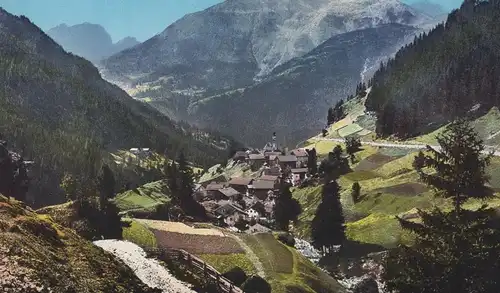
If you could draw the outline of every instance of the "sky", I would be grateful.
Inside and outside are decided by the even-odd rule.
[[[186,14],[202,10],[223,1],[221,0],[0,0],[0,6],[9,12],[18,15],[22,14],[26,16],[39,27],[46,31],[62,23],[73,25],[85,22],[100,24],[109,32],[114,42],[130,35],[142,42],[162,31],[169,25],[179,19]],[[459,6],[463,0],[429,0],[440,4],[445,8],[450,10]],[[410,3],[420,0],[403,0],[403,2]]]

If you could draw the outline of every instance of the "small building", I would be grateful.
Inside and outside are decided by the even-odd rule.
[[[229,198],[228,197],[224,195],[221,191],[224,187],[225,189],[225,185],[220,183],[209,183],[205,189],[206,193],[206,197],[211,200],[226,200]]]
[[[262,174],[265,175],[280,176],[281,174],[281,172],[279,166],[270,166],[272,167],[268,167],[263,170]]]
[[[294,186],[301,183],[305,178],[308,171],[308,168],[293,168],[295,169],[291,169],[292,177],[292,182]]]
[[[232,159],[235,161],[239,161],[243,162],[247,160],[248,158],[248,153],[245,151],[238,151],[233,155]]]
[[[222,217],[225,224],[229,226],[234,226],[236,222],[240,219],[246,219],[247,215],[243,210],[236,206],[230,203],[226,203],[214,210],[214,214],[219,217]]]
[[[227,198],[234,201],[238,201],[242,199],[242,194],[233,188],[231,187],[226,187],[219,190],[220,194],[221,193]]]
[[[258,178],[259,180],[270,181],[274,183],[274,187],[275,189],[279,188],[280,181],[280,177],[275,175],[263,175]]]
[[[248,185],[250,185],[251,184],[253,180],[252,178],[234,177],[228,182],[228,185],[236,190],[242,194],[246,194],[248,189]]]
[[[254,180],[250,186],[249,185],[250,194],[259,199],[260,200],[266,200],[268,197],[268,193],[269,191],[273,191],[275,188],[275,184],[273,181],[259,180]]]
[[[206,188],[208,185],[214,182],[225,183],[229,180],[228,179],[224,174],[219,174],[207,179],[208,180],[202,180],[198,182],[201,185]],[[201,178],[203,179],[203,177]]]
[[[281,155],[283,156],[278,156],[276,160],[281,169],[285,169],[288,167],[293,168],[297,168],[297,157],[294,155]]]
[[[308,154],[306,150],[301,148],[299,149],[295,149],[291,151],[290,152],[289,154],[297,157],[297,161],[298,167],[306,167],[308,162]]]
[[[256,170],[260,168],[266,163],[266,159],[264,155],[262,154],[250,154],[248,160],[252,170]]]

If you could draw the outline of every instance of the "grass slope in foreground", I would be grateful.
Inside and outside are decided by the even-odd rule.
[[[141,282],[128,267],[100,248],[78,236],[72,230],[64,228],[53,221],[50,216],[38,214],[24,207],[22,203],[8,200],[0,194],[0,291],[25,293],[38,292],[43,288],[49,292],[80,292],[84,293],[99,292],[129,292],[146,293],[153,292]]]

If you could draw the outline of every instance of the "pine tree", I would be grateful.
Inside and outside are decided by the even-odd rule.
[[[340,188],[337,182],[334,180],[324,184],[322,192],[322,201],[318,207],[314,218],[311,224],[311,233],[313,246],[325,253],[331,252],[334,245],[341,245],[345,239],[345,223],[340,198]]]
[[[346,151],[350,158],[352,163],[354,163],[355,159],[355,153],[359,151],[361,146],[361,143],[359,138],[353,136],[346,138]]]
[[[488,210],[485,205],[476,211],[462,210],[461,205],[469,198],[485,198],[489,195],[483,185],[488,181],[485,172],[490,156],[481,156],[483,147],[469,123],[463,120],[459,120],[450,124],[444,133],[437,138],[442,151],[437,151],[428,147],[429,156],[421,152],[414,160],[414,165],[424,182],[438,190],[438,194],[452,199],[454,203],[454,211],[447,213],[436,208],[430,212],[418,211],[422,223],[417,223],[399,219],[401,226],[416,235],[415,244],[411,247],[403,246],[390,252],[386,260],[384,278],[390,291],[409,293],[458,292],[493,293],[499,290],[500,282],[497,276],[500,272],[500,258],[491,256],[500,255],[500,234],[499,223],[494,210]],[[435,173],[423,173],[430,168],[434,169]]]
[[[322,161],[319,167],[318,172],[325,180],[326,183],[334,179],[336,180],[339,176],[347,173],[350,169],[349,164],[347,160],[344,156],[342,147],[338,144],[333,150],[333,151],[329,153],[327,158]]]
[[[312,150],[306,149],[306,151],[308,155],[308,163],[307,165],[309,173],[313,175],[317,174],[318,170],[317,161],[317,153],[315,148],[310,149]]]
[[[414,165],[422,180],[431,186],[441,191],[442,195],[453,200],[455,213],[459,213],[461,209],[461,205],[469,198],[482,198],[492,195],[485,189],[485,185],[489,179],[486,173],[486,168],[490,161],[491,155],[483,156],[484,147],[482,142],[477,136],[473,128],[467,120],[459,119],[447,126],[444,133],[438,136],[437,140],[440,146],[441,150],[435,150],[428,146],[427,149],[430,155],[419,154],[415,160]],[[434,169],[436,173],[428,173],[424,172],[426,166]]]
[[[352,189],[351,193],[352,199],[354,203],[358,203],[360,199],[361,193],[361,187],[359,183],[358,182],[354,182],[352,186]]]
[[[115,179],[112,170],[106,165],[104,165],[101,170],[101,173],[98,179],[99,192],[100,194],[101,202],[103,203],[108,200],[114,198],[115,194]]]
[[[327,124],[330,125],[334,123],[335,123],[336,117],[335,119],[334,109],[330,107],[328,110],[327,119]]]
[[[296,199],[292,198],[292,194],[290,190],[290,185],[287,183],[282,183],[280,190],[279,196],[275,199],[274,212],[275,222],[278,229],[284,231],[288,231],[290,221],[295,222],[298,218],[301,212],[301,207]]]

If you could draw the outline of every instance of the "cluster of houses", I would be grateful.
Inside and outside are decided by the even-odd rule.
[[[284,150],[283,152],[277,151],[273,148],[265,149],[258,151],[237,151],[233,157],[234,161],[248,164],[257,176],[249,177],[238,177],[226,178],[223,174],[208,181],[199,184],[195,193],[195,197],[220,224],[232,227],[241,219],[259,224],[251,226],[249,232],[267,232],[266,224],[270,224],[273,219],[273,211],[275,198],[278,194],[282,181],[286,181],[295,185],[299,184],[307,177],[308,171],[307,165],[308,161],[308,152],[303,149],[297,149],[290,151]]]

